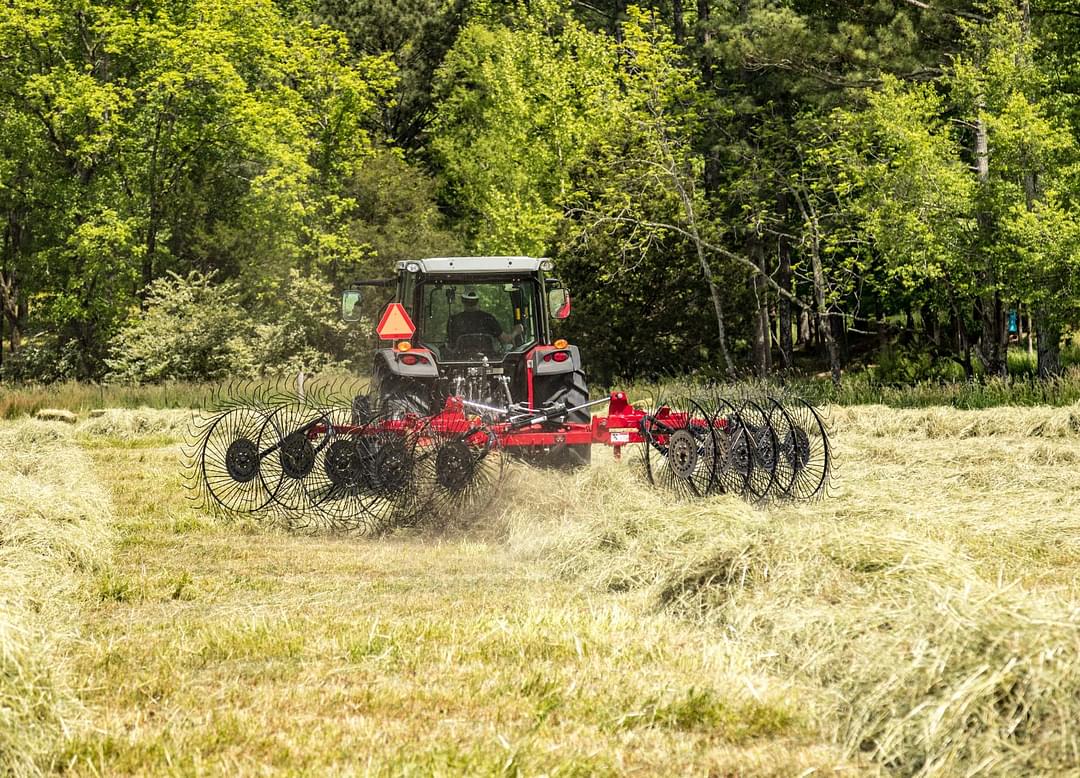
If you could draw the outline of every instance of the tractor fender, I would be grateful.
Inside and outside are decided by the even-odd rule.
[[[566,373],[581,370],[581,361],[580,352],[577,346],[570,345],[562,349],[556,349],[552,347],[540,347],[532,351],[529,357],[532,370],[534,375],[546,375]],[[566,351],[570,352],[570,358],[560,362],[554,360],[544,361],[543,355],[558,351]]]
[[[408,352],[398,352],[392,349],[381,349],[376,352],[376,364],[382,364],[389,374],[412,378],[437,378],[439,374],[434,354],[428,350],[420,349],[414,349]],[[410,354],[423,358],[426,362],[420,361],[415,364],[409,365],[401,361],[403,357]]]

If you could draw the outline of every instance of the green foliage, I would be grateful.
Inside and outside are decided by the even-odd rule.
[[[206,276],[194,271],[186,277],[171,274],[150,284],[145,310],[135,314],[117,334],[112,343],[114,357],[107,360],[112,380],[140,383],[156,383],[164,381],[211,381],[233,376],[244,376],[253,373],[255,358],[251,348],[253,325],[246,311],[240,306],[236,283],[216,281],[212,274]]]
[[[930,381],[957,381],[963,379],[963,373],[959,365],[954,362],[937,358],[926,348],[911,346],[906,347],[895,346],[882,350],[877,356],[877,363],[872,369],[871,374],[874,381],[886,385],[904,385]]]
[[[969,375],[1006,370],[1005,315],[1019,307],[1041,333],[1039,370],[1055,370],[1059,336],[1080,324],[1080,71],[1075,55],[1080,35],[1074,4],[960,3],[701,2],[652,4],[436,0],[275,2],[271,0],[153,0],[148,4],[14,0],[0,7],[0,317],[6,340],[0,377],[22,380],[100,379],[110,371],[129,380],[162,380],[184,372],[150,336],[163,309],[155,282],[214,277],[229,290],[221,311],[246,310],[227,360],[193,367],[200,375],[367,367],[370,338],[337,322],[336,292],[358,277],[384,277],[404,258],[469,253],[551,255],[574,294],[576,316],[559,331],[582,345],[593,379],[696,371],[727,376],[729,358],[766,373],[784,315],[799,334],[791,363],[818,369],[827,344],[842,363],[877,363],[880,380],[937,380],[964,364]],[[927,332],[897,332],[903,347],[877,335],[916,312]],[[190,301],[215,326],[212,304]]]
[[[444,195],[464,223],[469,247],[481,254],[544,254],[554,236],[573,182],[571,175],[576,166],[585,162],[589,145],[605,127],[594,119],[613,100],[615,84],[610,72],[612,49],[607,37],[590,32],[568,15],[528,14],[522,7],[507,25],[478,19],[465,27],[437,73],[435,89],[439,102],[431,147],[444,176]]]
[[[329,283],[316,278],[304,277],[292,270],[288,284],[282,289],[286,305],[283,311],[270,322],[255,325],[255,339],[251,344],[256,369],[262,374],[295,375],[298,371],[313,372],[348,369],[351,365],[350,358],[360,354],[365,339],[357,337],[354,329],[340,320],[337,297]]]

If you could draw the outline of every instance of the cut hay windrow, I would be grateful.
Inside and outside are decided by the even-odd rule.
[[[65,738],[83,718],[66,665],[87,575],[106,562],[113,541],[110,500],[97,483],[68,426],[58,422],[21,421],[0,426],[0,574],[0,774],[37,775],[54,768]]]
[[[1075,599],[1080,558],[1080,436],[1070,430],[1071,409],[1003,409],[975,412],[906,412],[888,423],[883,408],[831,409],[845,466],[828,501],[811,506],[775,505],[759,511],[726,497],[672,506],[654,491],[626,485],[613,461],[578,476],[565,490],[580,494],[581,503],[568,504],[533,480],[516,486],[536,498],[525,508],[510,498],[499,504],[511,547],[528,560],[542,561],[591,589],[628,593],[643,609],[677,614],[696,623],[715,638],[719,662],[750,672],[757,689],[784,688],[823,732],[832,732],[852,760],[867,757],[890,774],[924,776],[1066,774],[1080,764],[1080,612]],[[898,429],[885,439],[878,434],[886,423],[922,428],[909,444]],[[997,421],[1005,429],[999,434],[969,440],[967,430],[990,430]]]

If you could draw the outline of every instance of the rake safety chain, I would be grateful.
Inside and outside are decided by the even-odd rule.
[[[626,445],[638,448],[640,470],[649,482],[688,499],[733,493],[753,504],[811,500],[825,495],[832,469],[832,452],[826,423],[817,408],[798,398],[777,398],[766,394],[727,396],[718,388],[669,402],[654,402],[647,410],[631,405],[623,392],[572,407],[557,402],[537,409],[520,402],[501,408],[449,396],[441,412],[427,417],[373,406],[351,381],[329,386],[309,380],[301,393],[264,384],[233,386],[219,394],[214,410],[194,416],[185,450],[188,483],[201,505],[229,516],[247,515],[297,531],[335,531],[372,533],[472,516],[486,508],[504,479],[510,459],[528,460],[531,454],[576,446],[609,445],[619,459]],[[568,422],[570,412],[607,404],[607,413],[586,422]]]

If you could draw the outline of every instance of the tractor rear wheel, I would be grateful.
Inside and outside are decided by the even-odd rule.
[[[371,386],[371,404],[382,412],[397,415],[412,413],[423,416],[430,414],[432,401],[431,387],[420,381],[390,374],[382,369],[376,369]]]
[[[589,399],[587,383],[583,370],[576,370],[569,373],[547,376],[537,376],[534,380],[534,400],[537,407],[549,403],[560,402],[571,408],[587,403]],[[532,462],[541,466],[565,469],[587,466],[591,463],[591,444],[564,445],[553,447],[543,454],[529,457]],[[567,415],[567,421],[587,424],[591,423],[591,411],[587,408],[573,411]]]

